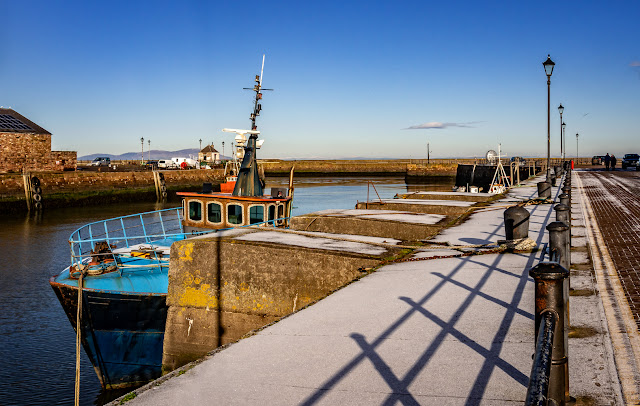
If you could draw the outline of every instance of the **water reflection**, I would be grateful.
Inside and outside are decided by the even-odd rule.
[[[0,311],[0,405],[28,405],[72,404],[74,399],[75,355],[75,333],[48,283],[49,279],[68,266],[70,259],[68,240],[71,233],[87,223],[108,218],[178,206],[178,200],[165,203],[131,203],[86,207],[74,207],[45,210],[41,214],[0,216]],[[345,177],[341,178],[299,178],[295,179],[294,215],[304,214],[320,210],[354,208],[357,201],[364,201],[368,197],[392,198],[395,194],[424,190],[450,190],[453,182],[406,186],[403,177],[368,178],[364,177]],[[81,366],[81,405],[105,404],[123,394],[118,392],[102,392],[98,380],[86,355],[82,351]],[[287,186],[289,178],[268,178],[267,187]]]

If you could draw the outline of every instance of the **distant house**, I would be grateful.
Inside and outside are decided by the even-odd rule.
[[[10,108],[0,108],[0,172],[47,171],[75,170],[77,162],[77,153],[73,151],[51,151],[51,133]]]
[[[207,146],[200,151],[198,155],[198,160],[201,162],[212,163],[216,163],[220,162],[220,153],[214,148],[213,144]]]

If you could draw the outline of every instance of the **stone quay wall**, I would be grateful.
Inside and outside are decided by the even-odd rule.
[[[387,176],[392,175],[405,176],[409,169],[416,166],[411,160],[289,160],[285,161],[275,160],[261,160],[260,162],[266,175],[279,176],[288,175],[292,167],[295,167],[294,176],[331,176],[354,175],[377,176],[375,175]],[[453,160],[441,160],[444,162],[437,162],[432,159],[433,163],[427,166],[430,173],[438,175],[448,175],[455,176],[457,163]]]

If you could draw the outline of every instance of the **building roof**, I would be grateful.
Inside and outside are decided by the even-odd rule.
[[[218,153],[218,151],[212,146],[214,145],[208,145],[199,152],[203,153]]]
[[[0,108],[0,132],[11,133],[31,133],[51,135],[51,133],[10,108]]]

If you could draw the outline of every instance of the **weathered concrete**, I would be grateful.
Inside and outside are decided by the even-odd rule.
[[[417,241],[429,239],[434,236],[448,224],[451,218],[444,215],[382,210],[327,210],[293,217],[291,221],[291,228],[297,230],[339,233],[357,235],[367,235],[379,237],[388,237],[405,241]]]
[[[416,192],[403,194],[399,194],[395,197],[402,199],[414,199],[437,200],[451,200],[456,201],[479,202],[489,202],[495,200],[501,196],[494,193],[481,193],[459,192],[435,192],[423,191],[421,192]]]
[[[399,253],[399,249],[376,246],[365,243],[337,241],[323,236],[310,236],[274,231],[261,231],[245,229],[178,242],[172,245],[167,303],[169,307],[163,353],[163,368],[169,371],[201,357],[222,344],[237,340],[243,335],[324,297],[328,294],[363,275],[363,268],[370,268],[380,263],[383,258]]]
[[[412,199],[382,199],[378,200],[372,200],[368,202],[358,202],[355,209],[384,210],[389,210],[406,211],[418,213],[423,213],[447,215],[461,215],[469,211],[474,204],[473,202],[458,201],[436,200]]]

